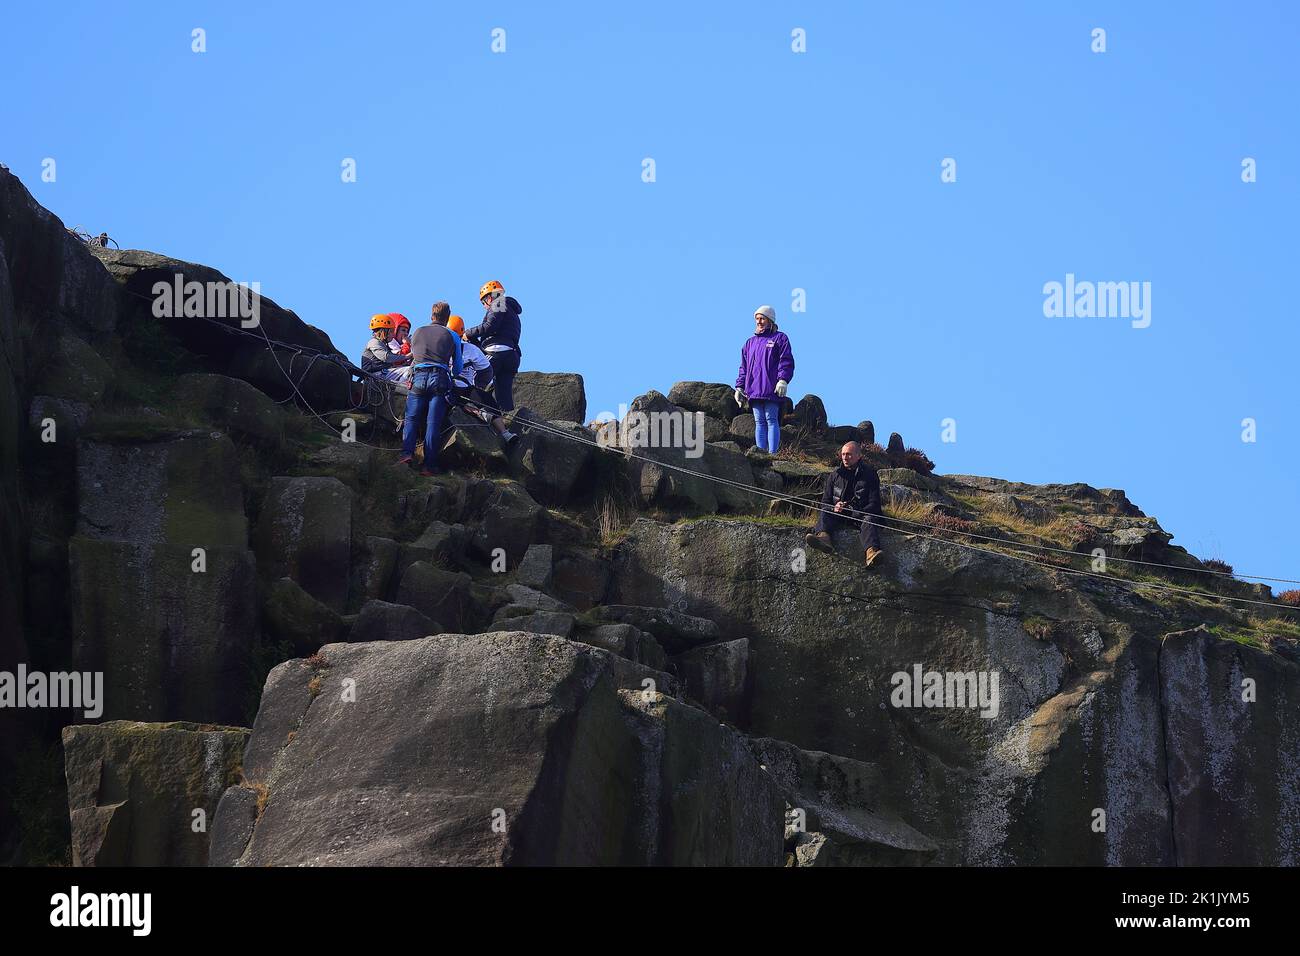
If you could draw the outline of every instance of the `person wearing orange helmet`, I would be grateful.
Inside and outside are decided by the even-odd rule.
[[[465,334],[465,340],[477,346],[487,355],[494,377],[494,396],[501,411],[506,412],[514,408],[513,383],[519,368],[521,356],[520,343],[522,306],[515,298],[507,296],[500,281],[492,280],[480,287],[479,299],[485,309],[484,320]]]
[[[397,324],[392,314],[373,314],[369,324],[372,335],[363,351],[361,359],[361,367],[363,371],[384,379],[402,384],[409,380],[410,356],[399,351],[394,351],[390,346]]]
[[[449,318],[448,327],[462,337],[463,361],[466,371],[466,376],[472,384],[486,392],[491,392],[494,388],[494,373],[487,355],[475,344],[465,340],[465,329],[462,317],[454,315]]]
[[[496,404],[496,398],[490,393],[494,383],[493,372],[489,359],[477,346],[470,342],[462,341],[462,368],[460,374],[453,378],[452,402],[493,428],[509,447],[519,437],[508,429]],[[464,322],[460,316],[452,315],[448,321],[448,328],[459,335],[464,335]]]

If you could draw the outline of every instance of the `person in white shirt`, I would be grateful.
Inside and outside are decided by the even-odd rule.
[[[495,397],[488,392],[493,386],[494,373],[487,355],[476,345],[468,341],[462,341],[463,366],[460,375],[453,379],[453,400],[467,411],[492,426],[509,447],[519,436],[508,430],[497,406]],[[448,321],[448,329],[464,337],[464,322],[460,316],[452,315]]]

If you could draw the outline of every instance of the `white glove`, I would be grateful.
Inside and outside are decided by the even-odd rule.
[[[734,390],[734,398],[737,405],[743,408],[745,403],[745,395],[739,387]]]
[[[784,380],[778,380],[775,387],[775,392],[779,397],[784,398],[789,384]]]

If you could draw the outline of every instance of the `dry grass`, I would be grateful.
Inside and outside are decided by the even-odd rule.
[[[249,789],[253,790],[256,795],[256,814],[259,819],[262,815],[269,800],[270,793],[267,785],[263,783],[245,783],[244,786]]]
[[[932,525],[934,517],[932,506],[928,503],[914,499],[901,504],[886,504],[883,508],[884,514],[888,517],[897,519],[903,522],[914,522],[920,525]],[[926,528],[918,528],[913,525],[905,525],[905,529],[925,532]]]
[[[632,517],[630,510],[612,494],[607,494],[601,499],[596,511],[596,526],[601,544],[607,547],[611,547],[620,541],[631,523]]]
[[[813,441],[813,431],[806,425],[792,426],[790,438],[782,437],[782,443],[773,457],[779,459],[791,461],[803,462],[812,457],[810,447]],[[821,463],[821,456],[817,455],[815,463]]]
[[[1008,534],[1025,538],[1034,539],[1034,543],[1047,544],[1073,550],[1087,539],[1087,530],[1076,517],[1067,515],[1056,515],[1044,520],[1036,521],[1017,512],[1007,504],[979,495],[949,492],[950,496],[976,514],[982,522]]]

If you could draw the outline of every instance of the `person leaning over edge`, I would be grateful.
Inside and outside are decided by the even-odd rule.
[[[880,481],[877,472],[862,460],[860,443],[851,441],[842,446],[839,453],[841,464],[827,477],[821,501],[824,510],[819,513],[814,532],[804,536],[807,543],[821,550],[833,551],[831,531],[860,519],[859,541],[864,549],[864,564],[870,568],[883,553],[880,543],[879,527],[882,517]]]
[[[431,308],[431,324],[416,330],[410,335],[412,374],[405,414],[401,463],[411,464],[418,435],[423,431],[424,449],[424,462],[419,474],[429,477],[438,473],[437,461],[443,420],[446,414],[452,377],[460,373],[462,365],[461,338],[446,327],[451,312],[447,302],[439,301]]]

